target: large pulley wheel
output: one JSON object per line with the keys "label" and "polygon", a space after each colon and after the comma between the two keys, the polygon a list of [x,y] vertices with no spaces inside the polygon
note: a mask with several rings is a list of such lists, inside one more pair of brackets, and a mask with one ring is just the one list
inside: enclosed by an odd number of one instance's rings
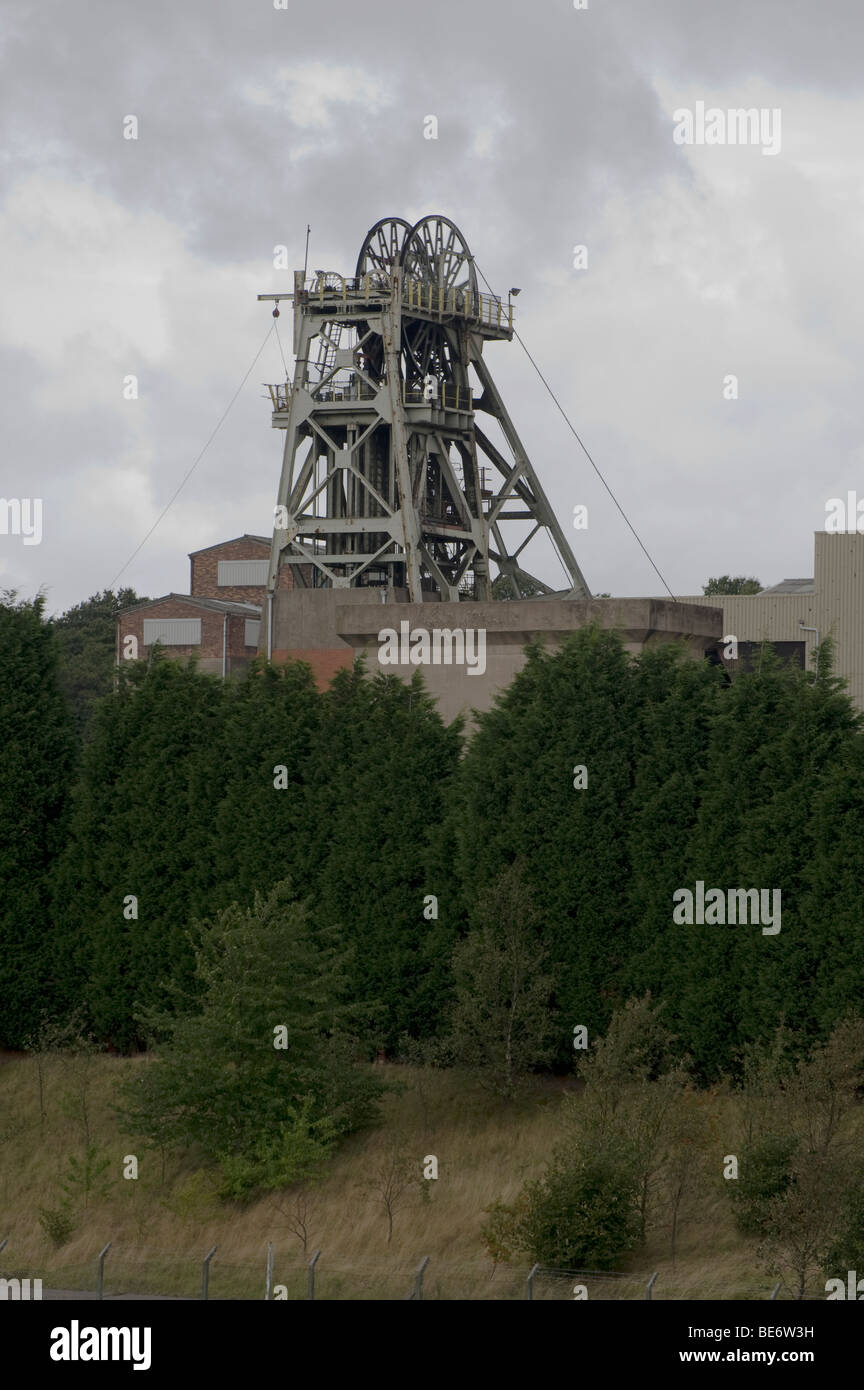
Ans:
{"label": "large pulley wheel", "polygon": [[[406,220],[398,217],[380,219],[367,233],[357,259],[356,274],[358,285],[366,276],[375,290],[389,291],[392,269],[399,264],[403,245],[412,228]],[[383,346],[378,336],[368,337],[368,323],[358,323],[358,336],[366,341],[364,363],[367,374],[375,381],[383,380],[384,362]]]}
{"label": "large pulley wheel", "polygon": [[405,279],[437,287],[444,293],[469,291],[475,295],[477,291],[477,280],[472,256],[463,235],[455,224],[445,217],[432,214],[417,222],[404,242],[401,258]]}
{"label": "large pulley wheel", "polygon": [[357,261],[356,274],[358,278],[367,275],[388,278],[393,267],[398,264],[406,237],[412,233],[412,227],[406,220],[398,217],[380,219],[367,233]]}

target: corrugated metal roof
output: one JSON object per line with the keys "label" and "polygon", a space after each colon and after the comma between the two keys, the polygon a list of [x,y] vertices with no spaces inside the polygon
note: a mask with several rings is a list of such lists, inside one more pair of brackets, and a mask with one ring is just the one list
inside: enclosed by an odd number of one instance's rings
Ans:
{"label": "corrugated metal roof", "polygon": [[216,543],[210,546],[202,548],[194,552],[188,552],[189,558],[202,554],[215,549],[244,540],[249,540],[261,543],[269,547],[271,543],[272,538],[248,533],[244,533],[243,535]]}
{"label": "corrugated metal roof", "polygon": [[173,600],[186,605],[201,607],[222,612],[235,613],[249,617],[255,615],[260,617],[262,605],[237,601],[220,600],[174,593],[173,592],[164,596],[141,602],[118,611],[117,616],[134,612]]}
{"label": "corrugated metal roof", "polygon": [[760,592],[764,594],[777,593],[815,593],[815,578],[788,578],[773,586],[764,589]]}

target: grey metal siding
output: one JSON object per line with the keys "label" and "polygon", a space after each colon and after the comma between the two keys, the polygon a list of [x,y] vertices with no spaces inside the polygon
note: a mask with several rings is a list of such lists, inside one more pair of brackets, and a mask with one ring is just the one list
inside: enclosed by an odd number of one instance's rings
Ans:
{"label": "grey metal siding", "polygon": [[217,584],[224,587],[233,586],[261,586],[266,584],[269,564],[268,559],[250,559],[246,560],[219,560],[217,570]]}
{"label": "grey metal siding", "polygon": [[143,640],[146,647],[158,641],[165,645],[201,645],[201,620],[188,618],[178,619],[156,618],[150,619],[144,618],[143,623]]}

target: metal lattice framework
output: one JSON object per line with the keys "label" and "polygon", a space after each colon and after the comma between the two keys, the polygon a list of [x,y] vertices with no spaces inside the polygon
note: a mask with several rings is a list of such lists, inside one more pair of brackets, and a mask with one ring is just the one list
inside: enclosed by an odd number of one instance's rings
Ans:
{"label": "metal lattice framework", "polygon": [[[274,426],[286,431],[269,575],[271,592],[284,565],[294,566],[296,585],[395,588],[412,602],[435,590],[443,599],[490,598],[493,573],[504,576],[512,597],[535,592],[590,596],[583,577],[482,357],[485,342],[512,339],[512,307],[494,296],[479,293],[473,257],[461,232],[449,218],[432,215],[412,225],[400,217],[382,219],[366,233],[352,278],[330,272],[294,273],[294,380],[271,388]],[[568,576],[564,589],[555,591],[523,566],[524,549],[541,534],[550,540]],[[477,423],[478,412],[490,417],[500,445]]]}

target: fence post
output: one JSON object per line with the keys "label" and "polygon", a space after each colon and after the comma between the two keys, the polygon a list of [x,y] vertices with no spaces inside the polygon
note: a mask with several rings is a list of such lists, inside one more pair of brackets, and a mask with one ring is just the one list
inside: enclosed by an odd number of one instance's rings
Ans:
{"label": "fence post", "polygon": [[415,1284],[412,1297],[418,1301],[423,1301],[423,1279],[425,1270],[429,1262],[429,1257],[423,1257],[417,1268],[415,1275]]}
{"label": "fence post", "polygon": [[779,1290],[781,1286],[781,1281],[778,1281],[774,1286],[770,1295],[769,1300],[770,1301],[776,1300]]}
{"label": "fence post", "polygon": [[527,1277],[526,1283],[527,1287],[526,1298],[529,1300],[533,1300],[533,1292],[534,1278],[541,1266],[537,1262],[532,1268]]}
{"label": "fence post", "polygon": [[654,1284],[658,1276],[656,1271],[649,1280],[646,1286],[644,1297],[645,1300],[652,1301],[653,1293],[652,1293]]}
{"label": "fence post", "polygon": [[113,1242],[109,1242],[103,1248],[98,1257],[98,1300],[102,1301],[103,1297],[104,1281],[104,1264],[105,1258]]}
{"label": "fence post", "polygon": [[319,1248],[314,1254],[308,1265],[307,1288],[307,1301],[314,1301],[315,1297],[315,1267],[322,1251]]}
{"label": "fence post", "polygon": [[209,1293],[209,1281],[210,1263],[216,1251],[217,1247],[214,1245],[203,1259],[201,1299],[207,1301]]}
{"label": "fence post", "polygon": [[269,1241],[267,1249],[267,1254],[265,1284],[265,1301],[269,1301],[271,1296],[273,1264],[273,1243]]}

